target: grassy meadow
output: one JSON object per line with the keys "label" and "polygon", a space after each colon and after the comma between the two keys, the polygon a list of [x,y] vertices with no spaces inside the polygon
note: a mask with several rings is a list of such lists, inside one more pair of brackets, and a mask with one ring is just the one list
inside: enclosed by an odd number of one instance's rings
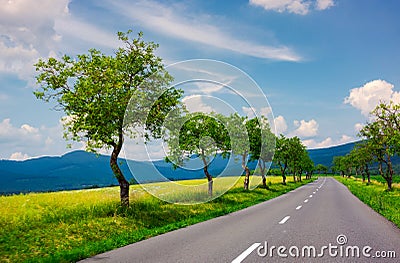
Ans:
{"label": "grassy meadow", "polygon": [[[131,186],[130,196],[131,206],[127,209],[122,209],[119,204],[119,187],[114,187],[85,190],[69,191],[46,193],[34,193],[0,197],[0,262],[72,262],[157,235],[232,212],[278,196],[294,189],[311,181],[310,180],[294,183],[289,180],[286,186],[281,184],[281,177],[268,177],[269,190],[258,188],[251,191],[244,191],[242,178],[226,193],[210,202],[190,205],[179,205],[166,202],[154,197],[145,191],[138,185]],[[155,183],[144,186],[159,191],[166,191],[163,183]],[[181,182],[181,184],[197,184],[204,183],[206,192],[206,179]],[[187,193],[181,192],[177,197]]]}
{"label": "grassy meadow", "polygon": [[345,178],[338,176],[334,176],[338,181],[342,183],[356,196],[363,202],[395,224],[400,228],[400,176],[394,176],[394,180],[393,187],[392,191],[387,191],[387,186],[385,180],[380,176],[371,176],[371,182],[369,185],[366,180],[364,183],[361,178],[352,177],[350,178]]}

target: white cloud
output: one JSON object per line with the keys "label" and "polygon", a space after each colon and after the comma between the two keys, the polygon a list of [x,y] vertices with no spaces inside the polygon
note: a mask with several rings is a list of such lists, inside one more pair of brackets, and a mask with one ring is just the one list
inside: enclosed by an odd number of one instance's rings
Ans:
{"label": "white cloud", "polygon": [[329,8],[334,6],[335,4],[333,0],[317,0],[316,5],[316,9],[319,10],[324,10],[329,9]]}
{"label": "white cloud", "polygon": [[[29,124],[23,124],[19,126],[14,125],[10,119],[7,118],[0,121],[0,146],[0,158],[26,159],[27,158],[48,155],[59,155],[65,153],[67,143],[63,137],[63,130],[61,121],[52,127],[35,127]],[[82,149],[82,143],[73,143],[71,150]]]}
{"label": "white cloud", "polygon": [[313,139],[304,140],[302,141],[304,145],[308,148],[323,148],[335,146],[348,143],[357,140],[354,138],[346,135],[342,135],[339,139],[335,140],[334,140],[330,137],[327,138],[322,141],[318,142],[317,142]]}
{"label": "white cloud", "polygon": [[113,1],[112,3],[119,13],[140,22],[144,26],[159,33],[180,39],[191,41],[214,47],[239,53],[255,57],[268,59],[288,61],[300,61],[301,57],[288,47],[284,46],[271,46],[254,43],[244,39],[240,39],[228,33],[220,27],[210,22],[215,19],[209,15],[195,14],[190,12],[182,6],[172,5],[167,6],[163,4],[151,1],[138,1],[134,4],[130,3],[128,4],[117,1]]}
{"label": "white cloud", "polygon": [[27,124],[23,124],[21,127],[21,130],[26,134],[33,134],[38,133],[39,129],[31,126]]}
{"label": "white cloud", "polygon": [[[152,161],[164,159],[167,155],[168,149],[167,145],[160,140],[154,140],[146,144],[144,144],[137,139],[129,139],[124,142],[123,149],[121,153],[120,157],[123,158],[140,161]],[[108,155],[111,153],[102,153]]]}
{"label": "white cloud", "polygon": [[313,139],[304,140],[302,141],[304,145],[308,148],[323,148],[328,147],[333,145],[334,143],[331,137],[329,137],[320,142],[317,142]]}
{"label": "white cloud", "polygon": [[251,118],[255,117],[256,109],[253,107],[244,107],[243,105],[242,109],[244,113],[247,117],[251,119]]}
{"label": "white cloud", "polygon": [[287,125],[286,121],[284,117],[280,115],[281,116],[277,116],[274,120],[276,132],[277,135],[282,134],[287,131],[288,126]]}
{"label": "white cloud", "polygon": [[[0,72],[17,74],[20,79],[27,80],[33,83],[34,68],[33,65],[41,58],[54,57],[60,50],[60,45],[65,44],[69,51],[74,44],[74,38],[80,40],[79,47],[82,47],[82,41],[99,45],[117,47],[117,42],[116,37],[91,24],[80,21],[69,12],[68,6],[71,0],[42,0],[38,1],[24,0],[0,0]],[[68,43],[62,43],[63,36],[68,36]]]}
{"label": "white cloud", "polygon": [[203,98],[203,96],[197,95],[190,95],[183,98],[182,101],[185,105],[189,112],[202,112],[204,113],[219,112],[209,105],[205,104],[202,98]]}
{"label": "white cloud", "polygon": [[0,122],[0,131],[1,141],[6,141],[10,138],[30,136],[29,137],[34,140],[38,138],[38,129],[27,124],[23,124],[20,128],[12,126],[11,119],[7,118]]}
{"label": "white cloud", "polygon": [[200,80],[195,82],[196,88],[197,86],[196,92],[200,92],[206,94],[210,94],[219,92],[223,92],[225,89],[225,92],[229,92],[231,91],[226,89],[228,89],[227,86],[229,86],[229,83],[223,84],[218,83],[214,83],[209,81]]}
{"label": "white cloud", "polygon": [[314,5],[316,10],[324,10],[334,6],[334,0],[319,0],[315,1],[305,0],[250,0],[249,2],[251,5],[264,7],[263,8],[268,11],[270,10],[282,13],[287,12],[296,14],[305,15],[311,11]]}
{"label": "white cloud", "polygon": [[11,154],[9,158],[11,160],[19,160],[19,161],[28,159],[30,157],[26,154],[24,154],[20,152],[15,152]]}
{"label": "white cloud", "polygon": [[290,136],[308,137],[312,137],[317,135],[319,126],[317,122],[313,119],[309,120],[311,121],[300,120],[302,121],[295,120],[293,124],[297,127],[296,130],[291,133]]}
{"label": "white cloud", "polygon": [[354,125],[354,129],[356,133],[357,131],[357,133],[365,126],[361,123],[357,123]]}
{"label": "white cloud", "polygon": [[363,87],[355,88],[350,90],[350,95],[344,99],[344,103],[349,104],[355,108],[361,111],[364,116],[368,116],[371,111],[378,105],[380,101],[388,102],[391,100],[396,103],[400,103],[400,92],[393,91],[394,85],[383,80],[377,79],[379,80],[374,80],[367,83]]}
{"label": "white cloud", "polygon": [[39,56],[48,56],[55,48],[58,36],[54,29],[54,21],[59,17],[63,16],[68,13],[68,4],[71,0],[62,0],[58,1],[48,0],[43,0],[38,3],[37,1],[23,0],[0,0],[0,71],[6,72],[17,73],[22,78],[26,78],[33,70],[33,63],[37,60]]}
{"label": "white cloud", "polygon": [[263,116],[268,117],[272,112],[272,108],[270,107],[264,107],[260,109],[260,114]]}

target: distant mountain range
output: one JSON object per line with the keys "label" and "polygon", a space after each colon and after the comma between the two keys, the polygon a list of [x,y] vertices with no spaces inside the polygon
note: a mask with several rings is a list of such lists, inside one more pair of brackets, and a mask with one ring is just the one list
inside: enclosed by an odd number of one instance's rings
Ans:
{"label": "distant mountain range", "polygon": [[[43,157],[22,161],[0,160],[0,194],[4,194],[26,192],[36,192],[66,190],[109,186],[118,184],[111,170],[109,163],[109,156],[97,155],[83,151],[74,151],[59,157]],[[188,166],[193,167],[190,171],[178,168],[174,170],[171,164],[162,160],[153,162],[144,162],[121,159],[120,164],[121,168],[128,181],[132,179],[134,174],[137,179],[141,182],[150,182],[167,180],[180,180],[200,178],[204,178],[204,174],[202,169],[195,169],[196,166],[201,167],[196,159],[190,160]],[[354,147],[354,143],[350,143],[343,145],[320,149],[312,149],[308,151],[315,164],[322,164],[330,167],[334,156],[345,155]],[[218,156],[211,162],[209,170],[211,174],[220,174],[222,171],[224,175],[236,174],[241,170],[240,163],[230,162],[229,169],[225,169],[229,161]],[[248,164],[250,169],[254,169],[256,165],[255,161]],[[132,173],[129,167],[133,168]]]}

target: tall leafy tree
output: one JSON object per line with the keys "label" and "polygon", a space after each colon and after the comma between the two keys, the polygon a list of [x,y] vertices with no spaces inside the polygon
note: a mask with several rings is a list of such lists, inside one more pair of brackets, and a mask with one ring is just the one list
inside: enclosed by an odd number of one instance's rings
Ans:
{"label": "tall leafy tree", "polygon": [[103,147],[112,151],[110,158],[110,166],[120,186],[120,199],[123,206],[129,206],[129,184],[122,172],[117,161],[124,142],[124,136],[128,135],[134,137],[143,135],[147,138],[159,137],[161,130],[159,126],[168,112],[179,106],[179,98],[183,95],[180,90],[166,88],[173,78],[164,69],[161,58],[157,57],[154,52],[158,45],[152,42],[144,42],[142,31],[133,39],[131,30],[125,33],[118,31],[118,38],[122,43],[122,47],[118,48],[113,55],[106,55],[96,49],[90,49],[87,54],[83,54],[72,57],[65,55],[60,59],[54,58],[42,59],[36,64],[37,80],[40,87],[35,93],[36,97],[47,102],[55,101],[57,109],[64,111],[67,117],[64,123],[65,132],[64,137],[71,140],[85,142],[86,150],[96,152]]}
{"label": "tall leafy tree", "polygon": [[315,167],[314,163],[310,157],[307,150],[304,148],[303,152],[302,152],[300,161],[298,173],[298,177],[299,181],[301,181],[301,177],[304,171],[306,174],[306,179],[312,178],[311,177],[314,171]]}
{"label": "tall leafy tree", "polygon": [[263,115],[259,118],[253,118],[247,121],[246,126],[249,135],[250,149],[250,160],[257,161],[262,178],[262,183],[264,188],[267,188],[266,179],[266,166],[268,162],[272,162],[274,156],[276,143],[276,136],[272,132],[269,125],[268,121]]}
{"label": "tall leafy tree", "polygon": [[321,174],[322,171],[325,175],[326,174],[328,170],[328,167],[322,164],[317,164],[315,168],[315,170],[319,173],[317,174]]}
{"label": "tall leafy tree", "polygon": [[338,172],[343,177],[344,177],[346,172],[345,157],[343,156],[334,156],[333,161],[333,169]]}
{"label": "tall leafy tree", "polygon": [[356,168],[361,175],[363,180],[364,182],[365,180],[365,176],[367,176],[368,183],[370,183],[370,176],[369,167],[372,163],[374,159],[373,152],[373,145],[368,141],[363,141],[357,144],[356,144],[350,154],[354,157],[352,159],[355,164]]}
{"label": "tall leafy tree", "polygon": [[250,171],[247,165],[249,159],[250,151],[250,145],[248,133],[246,126],[248,121],[247,117],[241,116],[235,112],[229,116],[224,118],[228,129],[231,142],[230,146],[231,154],[236,156],[240,156],[241,164],[242,167],[245,172],[244,185],[244,189],[247,190],[249,189],[250,177]]}
{"label": "tall leafy tree", "polygon": [[[392,157],[400,152],[400,105],[391,102],[389,103],[381,103],[370,113],[375,120],[366,124],[360,131],[359,135],[367,139],[370,144],[370,148],[373,152],[375,158],[379,163],[380,173],[387,183],[388,190],[392,190],[393,173],[394,173],[392,161]],[[383,163],[386,167],[386,169],[383,168]]]}
{"label": "tall leafy tree", "polygon": [[282,178],[283,184],[286,185],[286,174],[289,162],[291,157],[290,154],[290,148],[289,139],[284,136],[284,135],[280,134],[280,135],[276,140],[276,149],[274,157],[274,163],[278,165],[279,166]]}
{"label": "tall leafy tree", "polygon": [[198,155],[203,163],[203,170],[205,175],[208,180],[208,194],[212,197],[213,191],[213,177],[208,170],[209,167],[210,157],[215,157],[217,153],[222,153],[224,156],[228,154],[230,150],[230,140],[228,132],[222,121],[223,116],[215,113],[210,114],[198,113],[189,113],[183,116],[174,118],[166,125],[169,131],[167,140],[169,151],[167,161],[174,163],[177,166],[182,165],[185,161],[189,160],[191,156]]}
{"label": "tall leafy tree", "polygon": [[301,167],[302,161],[305,157],[307,155],[308,157],[308,154],[304,145],[302,144],[300,139],[296,136],[288,139],[289,147],[289,165],[292,171],[294,181],[296,181],[296,175],[300,176],[299,177],[299,180],[301,180]]}

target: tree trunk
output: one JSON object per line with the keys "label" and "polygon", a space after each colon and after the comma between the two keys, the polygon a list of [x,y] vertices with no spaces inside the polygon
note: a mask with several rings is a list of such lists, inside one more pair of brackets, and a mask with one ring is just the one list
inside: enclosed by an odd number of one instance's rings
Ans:
{"label": "tree trunk", "polygon": [[388,169],[388,177],[386,181],[387,181],[388,189],[388,191],[391,191],[392,189],[392,183],[393,173],[394,173],[391,160],[390,155],[388,155],[388,159],[387,163]]}
{"label": "tree trunk", "polygon": [[262,178],[262,183],[264,188],[267,189],[268,189],[266,182],[265,169],[265,163],[264,161],[260,159],[258,162],[258,163],[260,170]]}
{"label": "tree trunk", "polygon": [[213,195],[213,179],[211,175],[209,174],[208,169],[208,164],[206,159],[205,158],[204,154],[202,154],[201,157],[204,165],[203,169],[204,173],[206,176],[208,180],[208,193],[211,198]]}
{"label": "tree trunk", "polygon": [[379,171],[381,176],[384,177],[383,167],[381,166],[383,166],[382,161],[379,161]]}
{"label": "tree trunk", "polygon": [[392,189],[392,177],[391,177],[387,180],[388,190],[389,191],[393,190]]}
{"label": "tree trunk", "polygon": [[249,188],[249,180],[250,172],[246,164],[247,157],[247,153],[246,153],[242,155],[242,167],[245,171],[244,188],[246,190],[250,189]]}
{"label": "tree trunk", "polygon": [[370,183],[370,176],[368,164],[366,164],[365,167],[365,172],[367,175],[367,181],[369,185]]}
{"label": "tree trunk", "polygon": [[303,172],[301,169],[298,174],[298,181],[300,181],[301,183],[302,179],[301,180],[302,173]]}
{"label": "tree trunk", "polygon": [[120,188],[120,196],[121,204],[124,208],[129,206],[129,183],[125,178],[118,164],[118,156],[122,148],[123,140],[123,136],[121,131],[118,142],[119,143],[113,144],[113,150],[111,154],[110,161],[110,165],[113,172],[119,184]]}
{"label": "tree trunk", "polygon": [[245,172],[244,187],[245,190],[248,190],[249,188],[249,175],[250,175],[248,167],[246,165]]}
{"label": "tree trunk", "polygon": [[286,162],[282,168],[282,166],[280,162],[279,164],[280,168],[283,181],[282,184],[285,185],[286,185],[286,177],[285,173],[287,166]]}

